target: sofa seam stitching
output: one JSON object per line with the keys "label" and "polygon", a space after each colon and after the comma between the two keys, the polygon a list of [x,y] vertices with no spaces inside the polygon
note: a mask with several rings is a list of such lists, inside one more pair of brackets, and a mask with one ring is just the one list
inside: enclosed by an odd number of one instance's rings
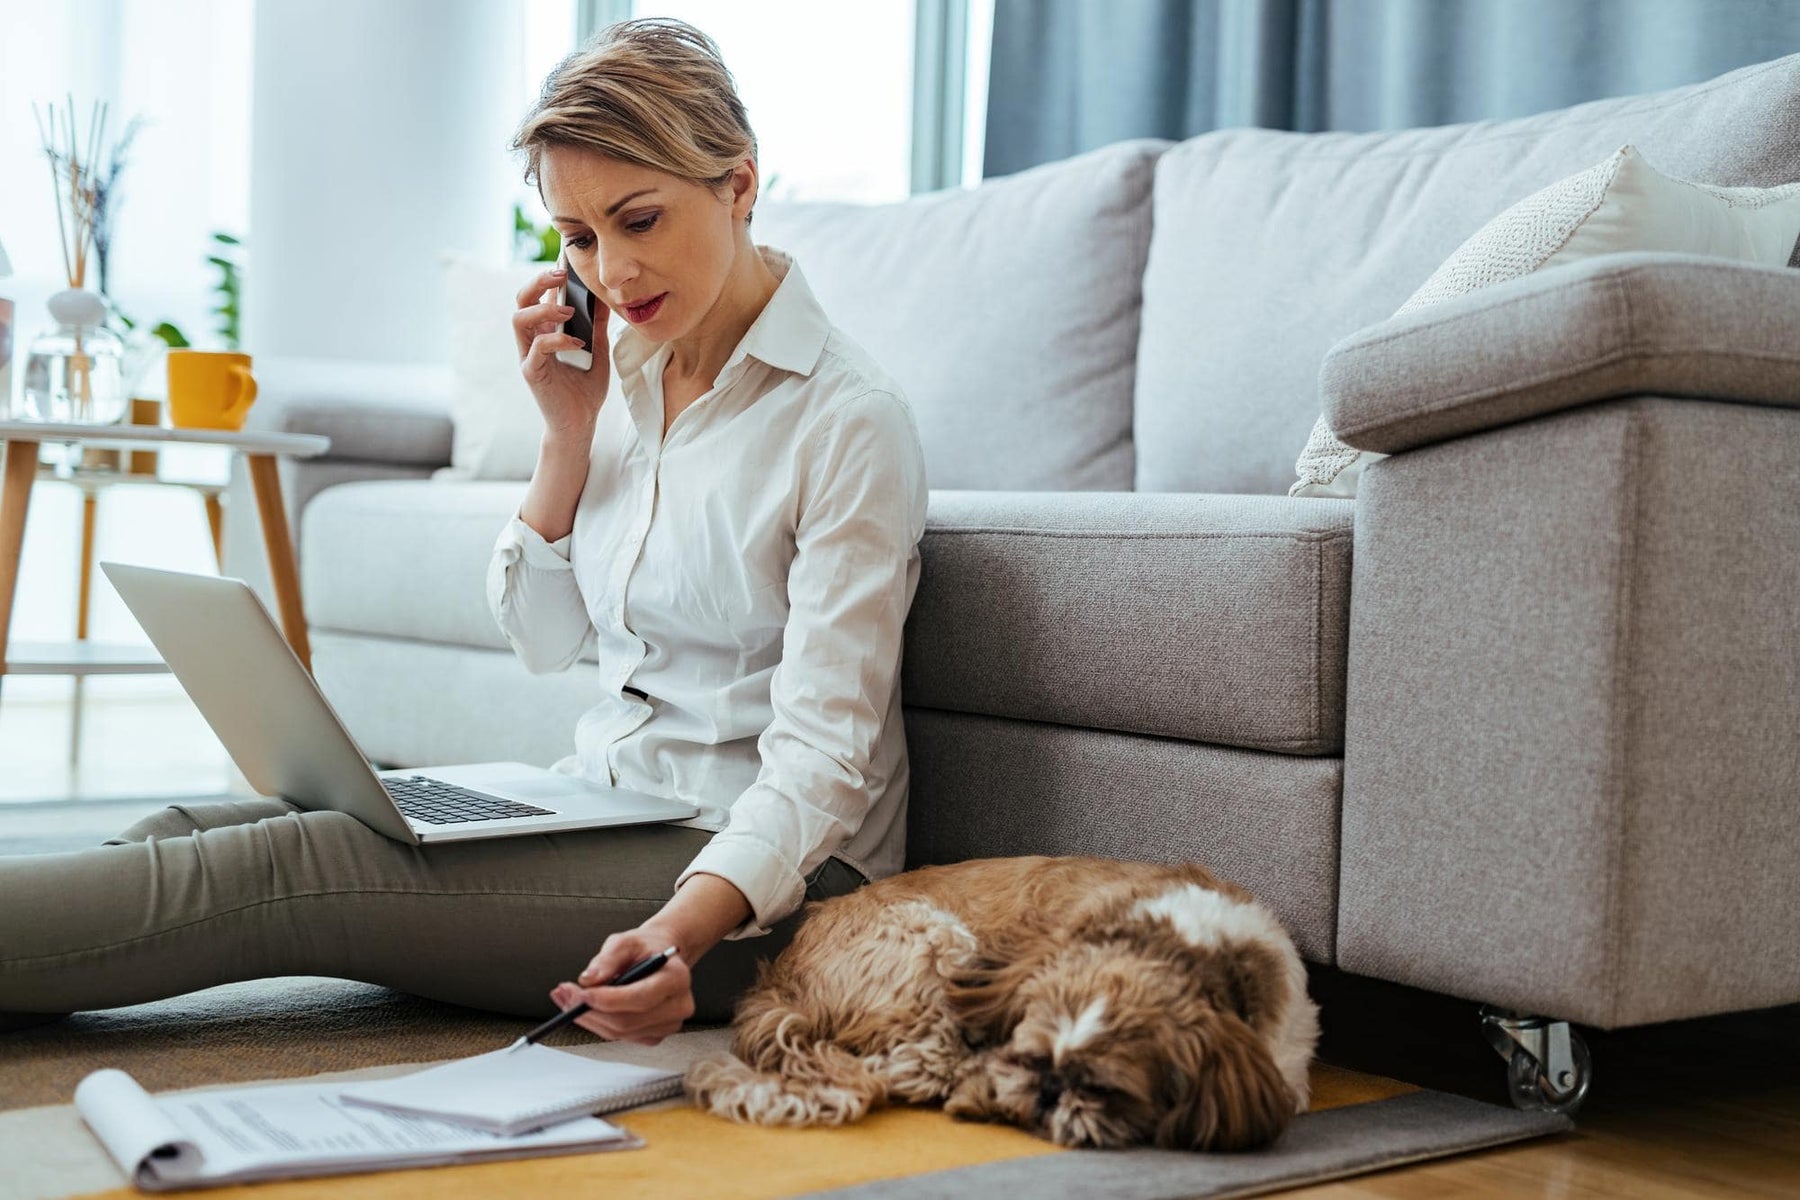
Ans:
{"label": "sofa seam stitching", "polygon": [[1313,561],[1315,602],[1313,610],[1314,630],[1314,655],[1313,686],[1309,689],[1312,712],[1312,739],[1315,744],[1323,743],[1321,692],[1324,686],[1325,672],[1323,657],[1324,550],[1321,543],[1315,540]]}
{"label": "sofa seam stitching", "polygon": [[[1212,740],[1208,738],[1114,726],[1075,725],[1065,721],[1036,716],[1020,716],[946,707],[929,703],[914,703],[906,706],[910,709],[985,720],[1032,724],[1076,731],[1156,739],[1232,751],[1272,754],[1312,761],[1341,758],[1341,750],[1322,749],[1306,752],[1304,739],[1290,738],[1264,739],[1265,744],[1258,745]],[[1299,750],[1266,748],[1271,744],[1289,744],[1303,747]]]}
{"label": "sofa seam stitching", "polygon": [[[1635,410],[1626,413],[1625,440],[1621,461],[1625,473],[1619,503],[1619,565],[1614,591],[1615,624],[1611,688],[1612,722],[1608,798],[1612,810],[1608,822],[1612,839],[1607,883],[1606,984],[1608,991],[1604,1005],[1610,1023],[1617,1024],[1620,1000],[1619,980],[1622,967],[1621,922],[1625,887],[1625,842],[1627,834],[1630,715],[1626,710],[1630,661],[1635,624],[1631,607],[1635,598],[1636,555],[1641,491],[1639,476],[1643,436],[1641,415]],[[1628,331],[1633,319],[1629,298],[1621,294]]]}
{"label": "sofa seam stitching", "polygon": [[[1310,758],[1341,757],[1342,749],[1322,748],[1322,739],[1302,737],[1275,737],[1259,739],[1259,744],[1220,741],[1211,735],[1192,736],[1188,734],[1151,730],[1136,726],[1079,724],[1066,720],[1034,715],[1023,716],[962,708],[950,708],[941,704],[914,701],[907,707],[962,716],[1054,726],[1059,728],[1151,738],[1253,752],[1283,754],[1293,757]],[[1273,745],[1283,749],[1269,749]]]}
{"label": "sofa seam stitching", "polygon": [[1314,531],[1226,532],[1182,531],[1117,531],[994,526],[928,525],[925,531],[930,534],[990,534],[1018,536],[1105,540],[1261,540],[1282,539],[1300,542],[1347,541],[1353,539],[1353,530]]}

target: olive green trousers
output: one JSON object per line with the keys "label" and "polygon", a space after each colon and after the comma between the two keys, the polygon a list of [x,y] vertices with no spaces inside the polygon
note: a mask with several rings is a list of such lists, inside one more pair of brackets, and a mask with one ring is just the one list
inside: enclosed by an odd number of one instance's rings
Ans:
{"label": "olive green trousers", "polygon": [[[341,812],[303,810],[280,799],[174,804],[95,848],[59,854],[0,857],[0,1030],[40,1023],[51,1014],[136,1004],[235,981],[289,975],[332,976],[383,985],[437,1000],[534,1019],[555,1013],[550,989],[580,973],[609,933],[641,925],[670,897],[674,881],[712,834],[672,825],[650,825],[416,846],[389,839]],[[697,1022],[727,1021],[737,997],[754,979],[758,960],[774,956],[791,937],[801,915],[796,912],[763,937],[723,941],[693,967]],[[862,885],[860,873],[830,858],[807,881],[807,899],[825,899]]]}

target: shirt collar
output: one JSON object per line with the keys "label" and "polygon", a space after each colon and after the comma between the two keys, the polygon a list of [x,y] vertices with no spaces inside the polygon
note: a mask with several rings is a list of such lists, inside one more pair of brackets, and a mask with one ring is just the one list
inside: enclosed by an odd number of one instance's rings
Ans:
{"label": "shirt collar", "polygon": [[[756,250],[781,282],[720,371],[721,378],[748,355],[775,367],[803,376],[810,375],[817,365],[830,332],[830,322],[791,255],[771,246],[757,245]],[[635,379],[647,363],[667,344],[650,340],[627,323],[613,342],[613,360],[622,377]]]}

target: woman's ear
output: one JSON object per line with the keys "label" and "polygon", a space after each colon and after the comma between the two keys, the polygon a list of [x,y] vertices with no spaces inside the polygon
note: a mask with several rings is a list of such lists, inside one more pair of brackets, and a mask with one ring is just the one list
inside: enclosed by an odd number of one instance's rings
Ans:
{"label": "woman's ear", "polygon": [[731,190],[733,220],[746,219],[756,203],[760,189],[759,174],[755,160],[747,158],[735,168],[727,184]]}

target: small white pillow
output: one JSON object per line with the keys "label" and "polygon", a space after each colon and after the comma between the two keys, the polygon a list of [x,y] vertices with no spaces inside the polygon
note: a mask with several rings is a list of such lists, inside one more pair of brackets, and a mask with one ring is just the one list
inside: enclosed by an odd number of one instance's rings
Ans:
{"label": "small white pillow", "polygon": [[[1627,144],[1598,165],[1557,182],[1516,202],[1467,239],[1396,312],[1396,316],[1542,269],[1608,254],[1635,251],[1685,252],[1777,266],[1792,264],[1800,237],[1800,182],[1768,188],[1714,186],[1664,177]],[[1386,455],[1353,449],[1338,440],[1320,416],[1296,465],[1299,480],[1289,490],[1289,496],[1354,496],[1363,468]]]}
{"label": "small white pillow", "polygon": [[[523,379],[511,322],[519,291],[551,263],[492,264],[458,252],[441,253],[449,324],[451,381],[448,407],[453,422],[452,465],[434,472],[434,478],[493,480],[528,480],[535,470],[543,432],[542,413]],[[616,378],[608,382],[617,391]]]}
{"label": "small white pillow", "polygon": [[542,416],[522,376],[511,324],[517,293],[546,265],[534,263],[493,264],[454,251],[441,255],[448,315],[451,371],[450,414],[453,422],[452,465],[435,473],[434,477],[498,480],[529,479],[536,465],[543,427]]}

